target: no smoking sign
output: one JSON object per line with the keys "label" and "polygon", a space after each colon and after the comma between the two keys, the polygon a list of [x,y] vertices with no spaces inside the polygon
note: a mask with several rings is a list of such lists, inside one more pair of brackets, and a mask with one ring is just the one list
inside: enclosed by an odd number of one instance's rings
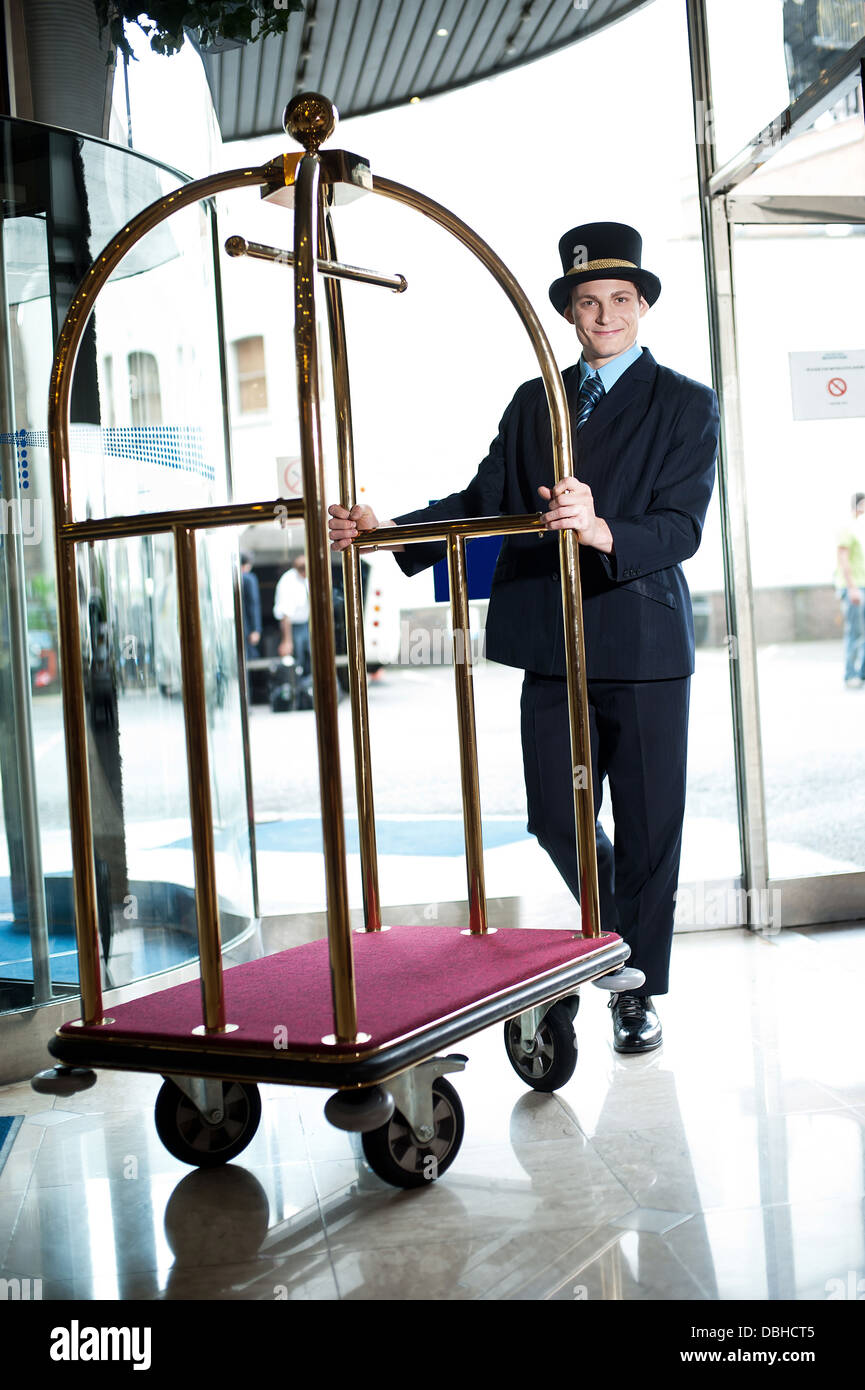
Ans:
{"label": "no smoking sign", "polygon": [[793,416],[794,420],[837,419],[865,416],[865,350],[846,351],[794,352],[789,354]]}

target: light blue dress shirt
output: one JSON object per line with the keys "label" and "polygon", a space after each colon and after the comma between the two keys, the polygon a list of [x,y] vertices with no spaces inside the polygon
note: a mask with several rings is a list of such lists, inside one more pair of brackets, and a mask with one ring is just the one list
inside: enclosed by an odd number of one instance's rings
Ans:
{"label": "light blue dress shirt", "polygon": [[641,356],[642,350],[637,342],[631,348],[597,369],[589,368],[582,355],[579,362],[580,372],[580,388],[587,376],[599,376],[604,388],[605,394],[609,392],[622,374]]}

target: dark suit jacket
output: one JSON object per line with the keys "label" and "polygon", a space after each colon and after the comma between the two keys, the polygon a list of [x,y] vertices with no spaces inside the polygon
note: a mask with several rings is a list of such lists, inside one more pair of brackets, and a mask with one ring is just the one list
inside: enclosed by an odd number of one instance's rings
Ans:
{"label": "dark suit jacket", "polygon": [[[719,421],[716,394],[709,388],[657,364],[646,348],[600,401],[576,438],[576,476],[592,489],[596,514],[607,521],[615,543],[610,557],[584,545],[579,548],[588,679],[647,680],[683,677],[694,670],[694,637],[690,596],[680,564],[697,550],[714,480]],[[495,570],[486,626],[486,654],[491,660],[548,675],[566,674],[557,532],[506,537]],[[521,385],[505,412],[491,450],[468,487],[428,507],[396,518],[397,523],[537,512],[546,508],[536,488],[553,483],[551,428],[543,381],[539,378]],[[409,545],[395,558],[408,576],[443,558],[443,543]],[[577,364],[563,373],[573,426],[580,371]]]}

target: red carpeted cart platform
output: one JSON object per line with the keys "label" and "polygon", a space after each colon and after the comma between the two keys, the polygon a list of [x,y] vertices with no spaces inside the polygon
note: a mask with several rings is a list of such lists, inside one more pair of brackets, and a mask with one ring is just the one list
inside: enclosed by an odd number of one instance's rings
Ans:
{"label": "red carpeted cart platform", "polygon": [[[77,1022],[63,1025],[52,1043],[52,1053],[73,1064],[91,1064],[95,1054],[136,1070],[166,1071],[187,1070],[191,1062],[219,1076],[279,1080],[291,1061],[293,1083],[353,1085],[375,1082],[484,1027],[550,999],[550,993],[571,994],[586,980],[617,970],[628,950],[614,933],[590,939],[568,929],[514,929],[474,934],[456,928],[423,924],[356,934],[354,945],[355,981],[358,1029],[369,1036],[364,1044],[336,1039],[324,1049],[322,1039],[331,1031],[333,1019],[327,941],[312,942],[225,970],[225,1018],[237,1028],[215,1035],[195,1034],[201,1018],[201,985],[193,981],[111,1008],[111,1019],[91,1026]],[[142,1048],[147,1047],[152,1065],[143,1067]]]}
{"label": "red carpeted cart platform", "polygon": [[[325,278],[337,425],[341,505],[351,510],[356,503],[349,384],[340,284],[343,277],[403,292],[406,280],[342,264],[337,258],[330,207],[344,193],[375,192],[415,208],[461,241],[488,268],[514,305],[537,353],[550,404],[555,480],[575,474],[565,390],[543,330],[520,287],[488,246],[451,213],[414,190],[372,175],[366,160],[342,151],[318,152],[335,125],[335,112],[325,97],[305,93],[286,108],[286,128],[307,151],[190,183],[148,207],[125,227],[92,266],[76,294],[58,340],[48,403],[76,923],[83,1017],[60,1028],[49,1046],[60,1065],[33,1080],[37,1089],[64,1093],[93,1083],[93,1067],[154,1072],[166,1077],[156,1105],[156,1129],[170,1152],[199,1167],[227,1162],[249,1144],[260,1118],[259,1082],[332,1088],[324,1113],[337,1127],[359,1132],[373,1170],[397,1186],[418,1186],[441,1175],[458,1152],[464,1121],[458,1095],[445,1076],[464,1068],[462,1053],[436,1054],[485,1027],[502,1022],[508,1059],[528,1086],[551,1092],[570,1078],[576,1062],[575,1020],[581,983],[595,979],[611,989],[633,988],[637,972],[623,970],[629,948],[599,925],[594,814],[576,535],[565,529],[558,536],[570,712],[571,756],[581,891],[581,928],[495,929],[487,923],[466,574],[466,540],[472,536],[546,531],[543,516],[503,516],[388,528],[360,534],[342,554],[365,928],[359,934],[350,928],[337,716],[336,660],[318,384],[315,272]],[[132,245],[174,212],[227,189],[252,185],[273,202],[294,207],[294,252],[229,237],[226,250],[294,266],[294,327],[303,483],[303,500],[283,499],[77,521],[73,517],[68,435],[71,381],[76,355],[97,295]],[[224,970],[221,953],[196,542],[200,530],[270,521],[304,523],[310,583],[310,633],[327,895],[327,938]],[[109,1008],[103,1007],[75,547],[162,532],[172,532],[177,578],[183,697],[201,979]],[[360,550],[425,541],[444,541],[448,559],[467,872],[467,927],[383,926],[379,902],[367,702]]]}

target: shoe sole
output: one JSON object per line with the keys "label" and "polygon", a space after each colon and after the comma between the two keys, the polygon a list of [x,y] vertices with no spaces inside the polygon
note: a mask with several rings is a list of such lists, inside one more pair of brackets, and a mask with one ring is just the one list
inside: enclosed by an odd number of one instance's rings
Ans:
{"label": "shoe sole", "polygon": [[649,1044],[642,1044],[634,1046],[619,1046],[614,1041],[614,1051],[620,1054],[634,1054],[650,1052],[656,1050],[663,1045],[663,1038],[660,1038],[657,1042]]}

